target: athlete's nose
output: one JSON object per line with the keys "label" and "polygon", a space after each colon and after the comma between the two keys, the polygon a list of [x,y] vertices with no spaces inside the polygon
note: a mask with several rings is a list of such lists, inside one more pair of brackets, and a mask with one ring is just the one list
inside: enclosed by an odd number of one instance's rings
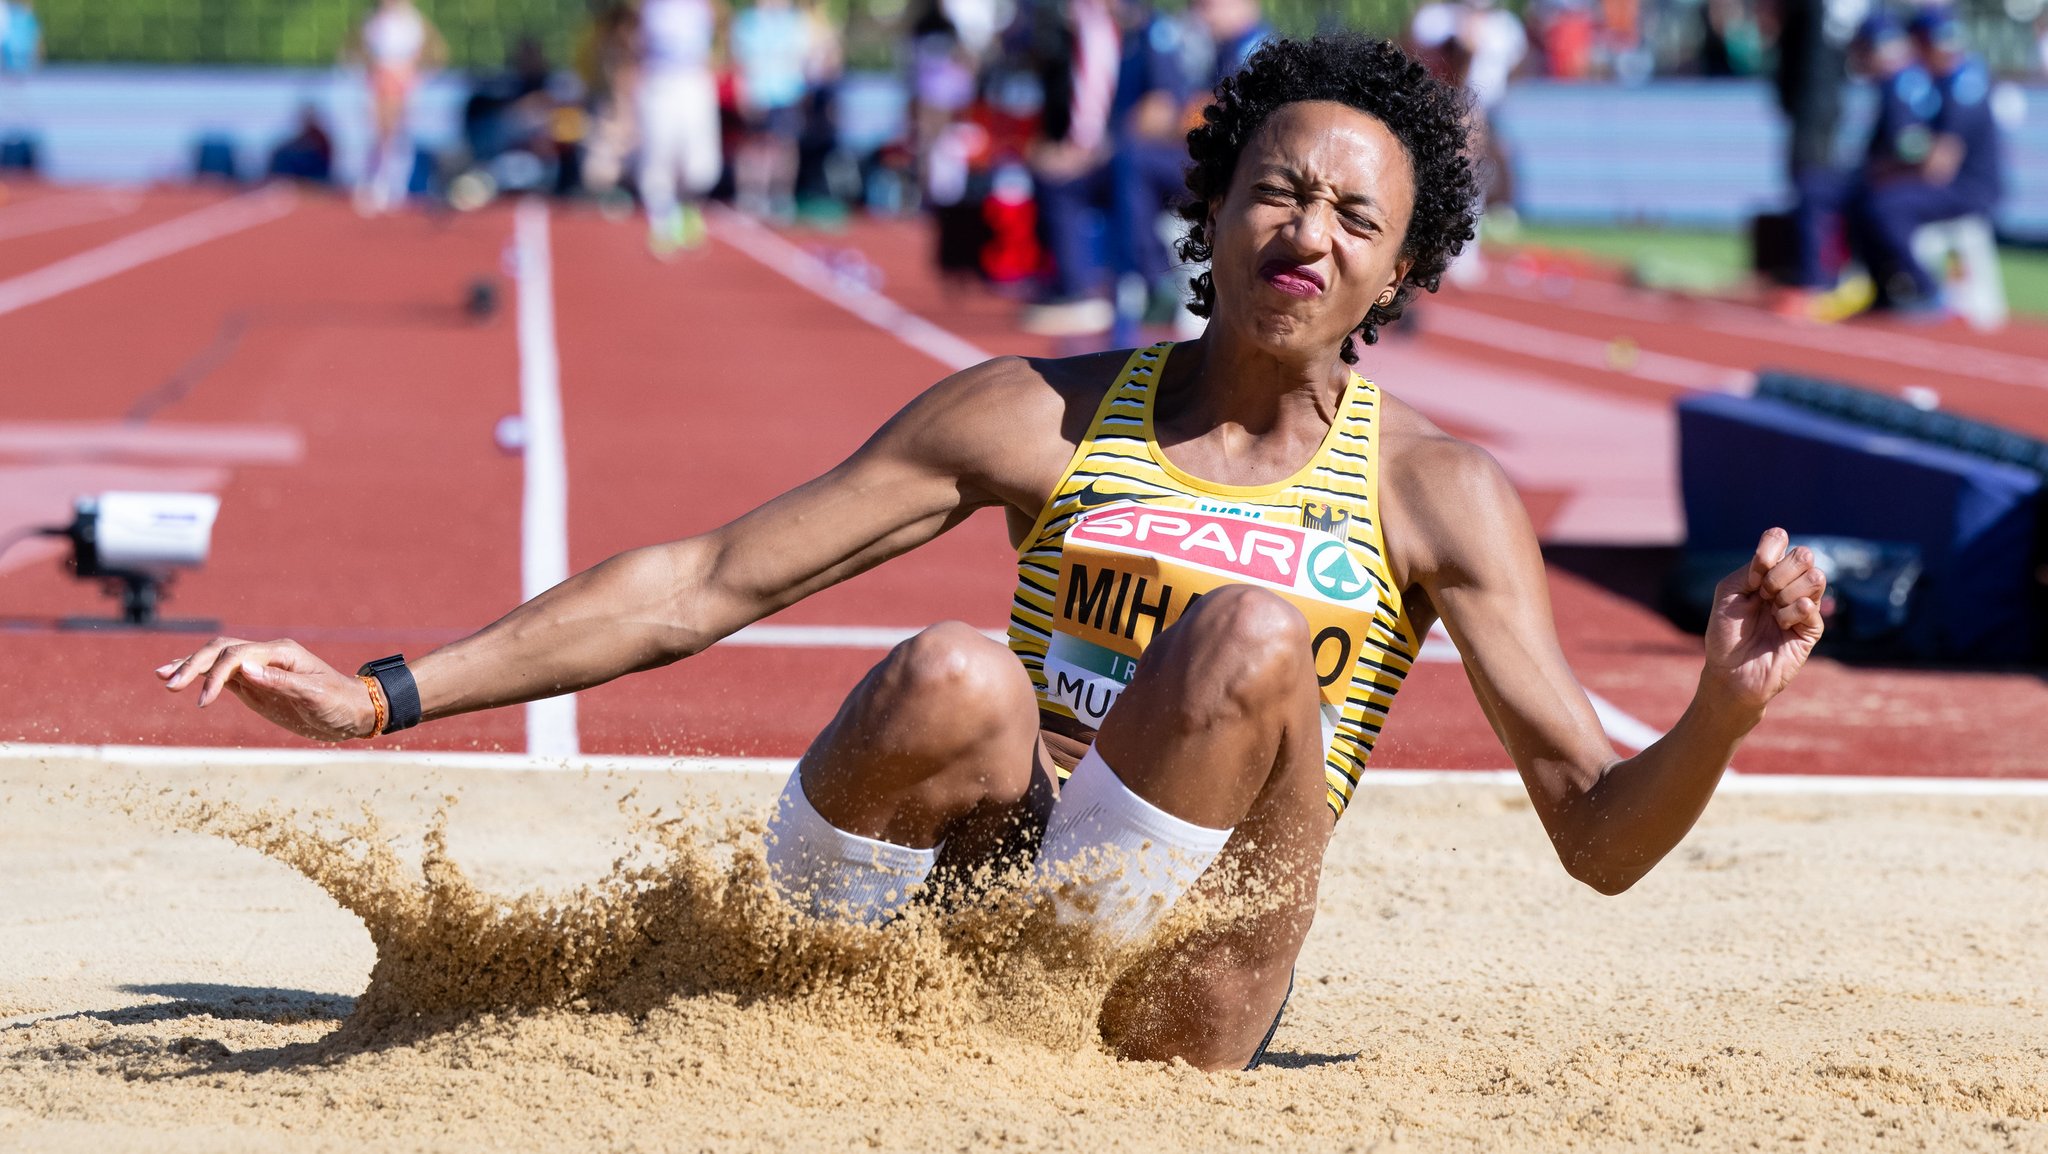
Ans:
{"label": "athlete's nose", "polygon": [[1283,255],[1295,263],[1315,267],[1330,253],[1333,222],[1329,218],[1332,211],[1329,206],[1318,201],[1311,200],[1303,204],[1278,235],[1285,247]]}

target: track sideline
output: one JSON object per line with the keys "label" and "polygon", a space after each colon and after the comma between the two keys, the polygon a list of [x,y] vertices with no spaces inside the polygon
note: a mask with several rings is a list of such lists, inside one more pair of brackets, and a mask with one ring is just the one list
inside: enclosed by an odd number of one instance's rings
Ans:
{"label": "track sideline", "polygon": [[[604,756],[553,758],[525,754],[452,752],[410,752],[374,749],[286,749],[0,743],[0,760],[43,761],[95,761],[126,768],[215,767],[335,768],[353,765],[412,766],[435,769],[526,772],[662,772],[724,774],[787,774],[797,766],[795,758]],[[1888,776],[1744,774],[1730,769],[1717,790],[1732,795],[1832,795],[1859,796],[2048,797],[2048,779],[1922,778]],[[1361,785],[1405,788],[1450,785],[1515,786],[1522,782],[1516,770],[1413,770],[1368,768]]]}
{"label": "track sideline", "polygon": [[297,204],[297,194],[285,187],[272,185],[220,202],[138,231],[0,283],[0,317],[129,270],[288,215]]}
{"label": "track sideline", "polygon": [[1875,360],[2002,385],[2048,390],[2048,358],[1976,346],[1931,336],[1890,331],[1868,326],[1804,326],[1772,317],[1742,306],[1708,298],[1686,298],[1682,304],[1649,298],[1597,280],[1575,281],[1570,293],[1554,296],[1533,288],[1515,286],[1498,277],[1461,291],[1476,296],[1488,296],[1615,319],[1659,324],[1695,326],[1739,342],[1725,347],[1747,349],[1740,341],[1754,341],[1798,347],[1860,360]]}
{"label": "track sideline", "polygon": [[95,190],[46,196],[0,209],[0,241],[38,235],[80,225],[110,220],[135,213],[143,203],[142,195],[128,190]]}
{"label": "track sideline", "polygon": [[[516,206],[514,226],[523,470],[521,565],[521,600],[529,600],[569,578],[568,484],[552,272],[549,212],[545,199],[530,197]],[[525,703],[528,753],[540,758],[570,758],[579,755],[576,695],[568,694]]]}

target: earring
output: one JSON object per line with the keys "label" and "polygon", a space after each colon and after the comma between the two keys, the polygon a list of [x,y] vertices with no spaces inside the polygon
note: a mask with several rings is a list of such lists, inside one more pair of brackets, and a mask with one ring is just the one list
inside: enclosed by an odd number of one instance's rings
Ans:
{"label": "earring", "polygon": [[1389,291],[1384,293],[1378,298],[1376,303],[1380,307],[1386,307],[1390,305],[1395,295],[1394,291]]}

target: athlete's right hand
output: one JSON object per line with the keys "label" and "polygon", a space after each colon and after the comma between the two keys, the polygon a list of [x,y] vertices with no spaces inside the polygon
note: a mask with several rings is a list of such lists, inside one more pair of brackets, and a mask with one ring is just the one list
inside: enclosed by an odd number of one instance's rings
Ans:
{"label": "athlete's right hand", "polygon": [[333,742],[373,735],[376,710],[366,686],[355,677],[335,670],[291,640],[256,643],[219,636],[189,656],[160,667],[154,672],[173,693],[199,683],[198,705],[205,708],[227,690],[267,720],[304,737]]}

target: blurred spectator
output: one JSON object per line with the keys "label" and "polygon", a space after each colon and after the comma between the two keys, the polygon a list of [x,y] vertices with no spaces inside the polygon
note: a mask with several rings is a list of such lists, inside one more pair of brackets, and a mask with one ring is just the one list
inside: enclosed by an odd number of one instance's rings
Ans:
{"label": "blurred spectator", "polygon": [[1701,75],[1717,78],[1751,76],[1761,72],[1765,52],[1760,26],[1746,0],[1708,0],[1701,8],[1703,28],[1700,67]]}
{"label": "blurred spectator", "polygon": [[[1101,294],[1104,287],[1129,285],[1125,311],[1134,321],[1145,314],[1156,296],[1168,312],[1179,293],[1168,277],[1174,264],[1159,233],[1160,217],[1184,195],[1186,156],[1184,115],[1197,86],[1187,67],[1189,38],[1194,35],[1182,19],[1152,10],[1147,4],[1126,0],[1113,10],[1120,50],[1107,119],[1107,136],[1070,175],[1057,167],[1063,158],[1051,149],[1040,155],[1039,216],[1041,235],[1054,259],[1053,283],[1046,300],[1026,311],[1022,322],[1027,331],[1055,335],[1103,331],[1116,315]],[[1101,243],[1095,242],[1087,225],[1091,216],[1104,222]]]}
{"label": "blurred spectator", "polygon": [[405,197],[413,170],[414,150],[406,125],[411,96],[423,71],[438,67],[446,58],[445,46],[434,27],[409,0],[378,0],[376,8],[360,27],[356,46],[357,56],[367,67],[373,114],[372,151],[355,195],[359,210],[371,215],[385,211]]}
{"label": "blurred spectator", "polygon": [[1856,72],[1869,78],[1877,88],[1877,114],[1860,164],[1852,170],[1812,169],[1799,191],[1792,220],[1796,265],[1793,282],[1776,304],[1782,315],[1814,319],[1831,318],[1867,305],[1867,292],[1855,285],[1845,287],[1838,303],[1827,296],[1837,283],[1841,253],[1837,243],[1841,213],[1852,210],[1870,190],[1908,175],[1925,156],[1930,137],[1929,125],[1939,110],[1940,97],[1929,74],[1919,65],[1902,27],[1881,12],[1866,19],[1851,42],[1850,60]]}
{"label": "blurred spectator", "polygon": [[522,151],[538,156],[552,152],[552,119],[556,101],[549,90],[552,69],[540,39],[527,34],[515,42],[502,69],[476,77],[464,109],[464,137],[475,162],[489,163],[511,152]]}
{"label": "blurred spectator", "polygon": [[1878,287],[1880,300],[1903,312],[1927,312],[1941,309],[1940,283],[1912,254],[1912,235],[1923,224],[1969,216],[1989,216],[2001,196],[2003,183],[1998,129],[1990,107],[1991,76],[1985,61],[1966,51],[1961,27],[1947,8],[1924,8],[1913,17],[1910,34],[1939,97],[1924,150],[1897,178],[1875,184],[1859,205],[1858,231]]}
{"label": "blurred spectator", "polygon": [[1258,48],[1274,35],[1264,16],[1260,0],[1190,0],[1189,12],[1206,32],[1213,47],[1213,67],[1207,88],[1211,89],[1225,77],[1237,72]]}
{"label": "blurred spectator", "polygon": [[268,172],[272,177],[324,184],[331,180],[333,153],[331,137],[321,120],[317,106],[309,103],[302,106],[296,133],[275,148],[270,157]]}
{"label": "blurred spectator", "polygon": [[735,159],[735,189],[740,208],[757,214],[785,216],[793,214],[798,141],[803,121],[802,105],[807,91],[806,69],[813,60],[812,21],[789,0],[759,0],[736,17],[732,30],[732,53],[737,72],[739,101],[747,133]]}
{"label": "blurred spectator", "polygon": [[[928,158],[941,135],[971,106],[977,93],[976,56],[940,0],[928,0],[910,28],[910,123],[914,153],[922,160]],[[929,189],[929,173],[925,173],[920,183]]]}
{"label": "blurred spectator", "polygon": [[1059,32],[1063,50],[1045,56],[1046,136],[1032,149],[1031,168],[1037,190],[1041,238],[1054,258],[1045,296],[1023,317],[1027,330],[1047,334],[1098,332],[1108,329],[1115,315],[1101,282],[1102,260],[1086,228],[1086,206],[1106,189],[1107,164],[1122,52],[1122,35],[1111,0],[1068,0]]}
{"label": "blurred spectator", "polygon": [[576,66],[586,88],[590,125],[584,141],[582,183],[586,190],[601,197],[625,196],[619,189],[627,159],[636,146],[639,134],[638,111],[641,43],[640,16],[635,5],[624,0],[598,0],[576,50]]}
{"label": "blurred spectator", "polygon": [[[1528,39],[1520,19],[1496,7],[1491,0],[1446,0],[1419,8],[1410,23],[1409,39],[1418,54],[1445,82],[1460,86],[1472,96],[1470,127],[1475,152],[1481,159],[1482,216],[1489,205],[1499,205],[1503,214],[1512,214],[1512,174],[1501,140],[1490,124],[1493,110],[1505,94],[1510,76],[1528,54]],[[1478,243],[1467,243],[1446,270],[1452,283],[1471,284],[1484,276],[1483,258]]]}
{"label": "blurred spectator", "polygon": [[650,249],[660,257],[701,242],[706,233],[699,201],[718,183],[724,165],[717,86],[714,71],[721,13],[712,0],[645,0],[638,26],[638,105],[641,130],[638,188],[647,214]]}
{"label": "blurred spectator", "polygon": [[0,0],[0,75],[24,75],[36,69],[43,59],[43,46],[40,25],[31,0]]}
{"label": "blurred spectator", "polygon": [[936,5],[956,35],[960,44],[972,60],[978,63],[985,60],[997,36],[1015,16],[1015,4],[1010,0],[940,0]]}
{"label": "blurred spectator", "polygon": [[809,57],[806,66],[807,91],[802,107],[802,125],[797,144],[797,161],[793,187],[798,217],[813,226],[835,227],[843,223],[846,205],[861,195],[858,160],[841,151],[837,107],[838,92],[845,68],[844,49],[839,26],[818,0],[805,0],[803,11],[810,24]]}
{"label": "blurred spectator", "polygon": [[1834,141],[1840,114],[1842,90],[1847,80],[1846,44],[1855,27],[1837,39],[1829,8],[1843,9],[1859,0],[1779,0],[1776,87],[1780,106],[1790,120],[1787,174],[1796,199],[1794,213],[1796,220],[1822,219],[1835,205]]}
{"label": "blurred spectator", "polygon": [[1585,80],[1592,76],[1594,69],[1594,53],[1598,31],[1591,0],[1537,0],[1530,8],[1536,46],[1544,75],[1558,80]]}

